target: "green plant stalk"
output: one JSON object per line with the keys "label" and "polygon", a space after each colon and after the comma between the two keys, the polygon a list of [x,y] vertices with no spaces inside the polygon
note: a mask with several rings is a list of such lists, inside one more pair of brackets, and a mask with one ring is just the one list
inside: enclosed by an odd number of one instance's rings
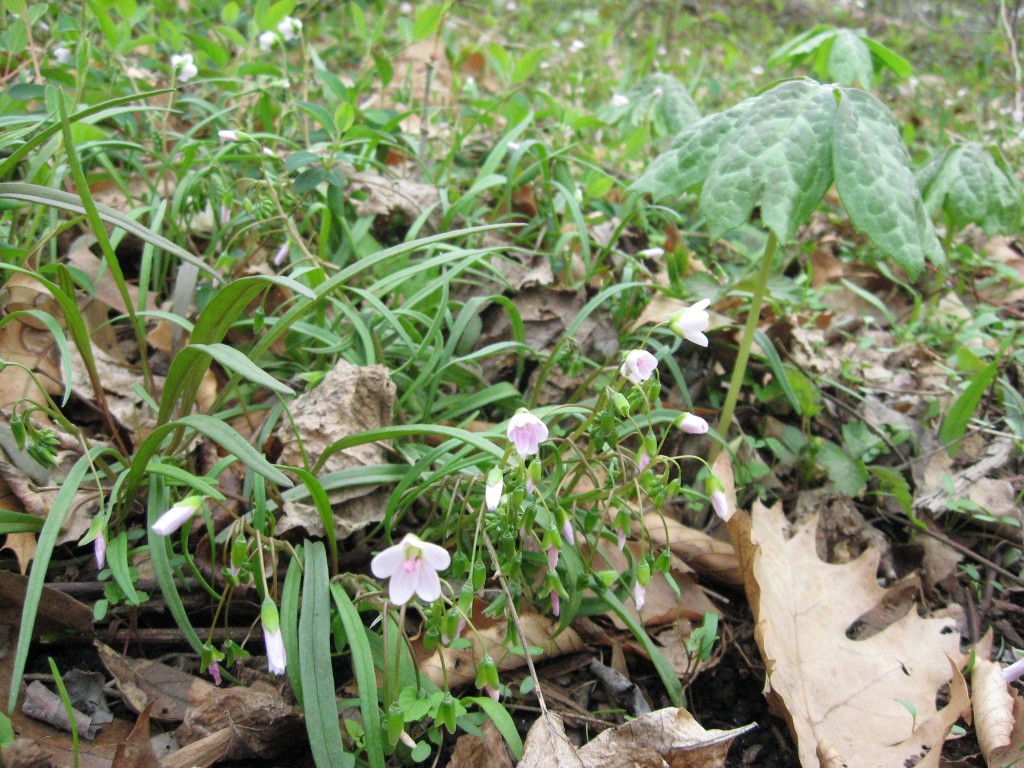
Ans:
{"label": "green plant stalk", "polygon": [[[778,242],[775,233],[770,230],[762,260],[761,267],[757,275],[746,324],[742,335],[725,402],[720,417],[718,431],[723,440],[727,440],[727,435],[731,425],[740,390],[743,383],[755,332],[757,331],[760,313],[767,287],[767,283],[773,266]],[[716,443],[712,449],[711,462],[716,458],[721,448],[721,444]]]}

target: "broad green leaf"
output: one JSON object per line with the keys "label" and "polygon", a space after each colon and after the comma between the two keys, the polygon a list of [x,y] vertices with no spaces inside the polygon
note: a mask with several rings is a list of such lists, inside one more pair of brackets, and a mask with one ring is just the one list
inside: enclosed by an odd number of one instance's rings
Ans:
{"label": "broad green leaf", "polygon": [[703,184],[707,176],[710,165],[721,149],[726,139],[740,118],[756,99],[749,99],[729,109],[706,117],[682,133],[674,140],[671,148],[654,160],[641,177],[629,189],[640,194],[649,194],[656,200],[678,196]]}
{"label": "broad green leaf", "polygon": [[843,204],[854,226],[869,238],[886,255],[891,257],[913,278],[919,274],[926,258],[938,265],[944,264],[944,253],[919,194],[898,127],[888,109],[870,94],[854,89],[842,89],[842,97],[836,117],[832,150],[836,186]]}
{"label": "broad green leaf", "polygon": [[302,657],[299,648],[299,609],[302,574],[301,562],[303,549],[302,545],[296,545],[294,556],[290,558],[280,599],[280,623],[286,654],[286,672],[294,694],[300,707],[304,706],[301,678]]}
{"label": "broad green leaf", "polygon": [[816,25],[783,44],[772,54],[767,63],[768,67],[778,63],[799,61],[817,49],[837,34],[836,28],[826,25]]}
{"label": "broad green leaf", "polygon": [[882,44],[875,40],[869,37],[863,37],[862,39],[874,57],[884,66],[900,78],[908,78],[912,76],[913,72],[913,68],[907,60]]}
{"label": "broad green leaf", "polygon": [[700,121],[701,113],[684,85],[672,76],[662,73],[657,73],[646,76],[623,94],[629,99],[629,104],[615,109],[613,119],[618,119],[624,115],[629,117],[630,124],[639,124],[643,118],[649,116],[654,122],[657,133],[664,135],[675,135]]}
{"label": "broad green leaf", "polygon": [[837,82],[846,85],[857,85],[869,91],[873,85],[873,63],[871,53],[862,36],[851,30],[839,29],[833,41],[828,56],[828,76]]}
{"label": "broad green leaf", "polygon": [[1021,193],[1019,185],[997,149],[971,142],[952,147],[922,169],[917,178],[927,210],[931,213],[942,212],[951,226],[958,231],[973,222],[989,234],[999,233],[1009,235],[1017,232],[1021,216]]}
{"label": "broad green leaf", "polygon": [[734,126],[709,169],[700,200],[700,209],[706,218],[710,235],[715,239],[746,222],[759,204],[763,222],[783,242],[789,241],[798,227],[818,204],[832,182],[831,154],[832,125],[836,110],[835,88],[804,79],[783,83],[753,100]]}
{"label": "broad green leaf", "polygon": [[342,741],[331,656],[331,632],[330,587],[326,552],[322,542],[309,542],[304,549],[306,553],[301,612],[299,623],[299,650],[302,661],[300,673],[305,719],[310,746],[317,768],[354,768],[355,757],[346,752]]}
{"label": "broad green leaf", "polygon": [[852,497],[857,496],[867,483],[868,476],[864,463],[853,458],[840,447],[833,442],[825,441],[819,450],[817,456],[817,461],[826,471],[835,488],[839,493]]}

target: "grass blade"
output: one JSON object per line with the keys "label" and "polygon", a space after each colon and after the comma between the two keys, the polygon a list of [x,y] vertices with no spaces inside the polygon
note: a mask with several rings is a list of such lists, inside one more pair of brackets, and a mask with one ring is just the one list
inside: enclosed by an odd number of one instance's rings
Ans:
{"label": "grass blade", "polygon": [[322,542],[317,541],[306,544],[305,571],[303,581],[302,607],[299,623],[299,653],[302,660],[300,675],[307,732],[313,757],[317,768],[353,768],[356,758],[345,751],[341,734],[331,657],[330,587],[326,551]]}
{"label": "grass blade", "polygon": [[371,647],[367,637],[367,632],[357,610],[342,586],[337,583],[331,583],[331,592],[346,634],[351,653],[353,669],[356,679],[364,728],[367,756],[371,768],[384,768],[384,744],[381,727],[377,680]]}

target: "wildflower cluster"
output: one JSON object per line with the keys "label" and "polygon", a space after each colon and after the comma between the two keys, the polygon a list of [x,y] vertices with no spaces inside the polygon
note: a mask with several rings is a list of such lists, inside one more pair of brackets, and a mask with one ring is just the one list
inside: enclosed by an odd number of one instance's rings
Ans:
{"label": "wildflower cluster", "polygon": [[[456,553],[411,532],[373,558],[369,569],[376,578],[386,580],[389,603],[405,612],[417,597],[424,617],[423,644],[428,651],[460,641],[465,628],[475,624],[474,600],[486,590],[488,573],[498,576],[502,592],[486,599],[493,617],[510,610],[527,594],[540,606],[546,601],[551,616],[561,618],[567,600],[575,613],[583,589],[605,594],[620,588],[630,590],[636,610],[643,610],[649,585],[657,572],[668,574],[670,559],[667,552],[653,553],[643,543],[645,536],[626,547],[642,528],[642,510],[649,505],[658,508],[682,491],[676,468],[679,459],[662,455],[661,448],[672,431],[658,438],[652,414],[660,393],[657,356],[645,348],[628,351],[614,375],[591,406],[566,406],[572,416],[562,417],[557,406],[536,412],[522,408],[506,424],[504,458],[480,473],[466,497],[474,511],[455,527],[465,533],[448,538]],[[702,300],[678,313],[669,324],[673,331],[697,345],[708,346],[709,300]],[[476,686],[497,700],[501,691],[498,669],[484,647],[477,661]],[[704,435],[710,430],[706,420],[693,412],[682,412],[671,422],[682,436]],[[721,482],[709,473],[704,486],[715,512],[726,520],[731,515]],[[599,568],[607,553],[604,542],[613,543],[631,564],[627,571]],[[402,705],[392,700],[395,743],[406,731],[399,727]],[[583,478],[607,477],[603,488],[583,492]],[[554,423],[567,432],[553,441]],[[434,716],[444,722],[440,699]]]}

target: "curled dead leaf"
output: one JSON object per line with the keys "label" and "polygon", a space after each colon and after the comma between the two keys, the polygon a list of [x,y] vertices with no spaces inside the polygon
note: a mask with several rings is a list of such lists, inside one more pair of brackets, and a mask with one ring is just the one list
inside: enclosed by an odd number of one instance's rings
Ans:
{"label": "curled dead leaf", "polygon": [[1003,680],[1001,667],[990,660],[992,640],[991,628],[975,647],[976,657],[971,676],[973,717],[978,741],[988,766],[992,768],[1001,768],[1012,765],[1024,756],[1024,699]]}

